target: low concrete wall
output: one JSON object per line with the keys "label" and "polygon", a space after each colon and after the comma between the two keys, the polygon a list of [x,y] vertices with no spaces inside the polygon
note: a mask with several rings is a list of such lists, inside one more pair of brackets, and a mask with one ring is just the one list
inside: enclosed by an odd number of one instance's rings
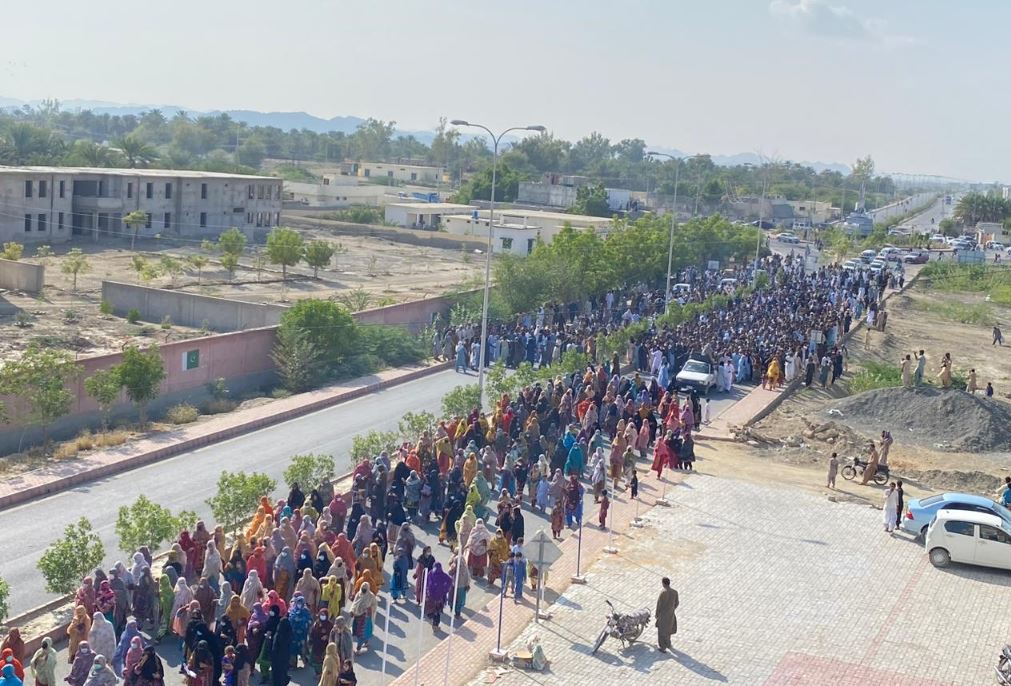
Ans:
{"label": "low concrete wall", "polygon": [[[454,296],[436,296],[430,298],[402,303],[358,312],[353,315],[356,322],[365,325],[394,325],[406,327],[414,334],[431,324],[434,315],[439,314],[445,317],[454,302]],[[477,289],[465,293],[480,293],[482,289]]]}
{"label": "low concrete wall", "polygon": [[322,212],[302,211],[291,211],[284,214],[284,225],[296,228],[326,230],[336,235],[365,236],[379,238],[406,244],[458,250],[485,250],[488,239],[479,237],[454,235],[441,231],[420,230],[379,225],[360,224],[324,219],[318,216]]}
{"label": "low concrete wall", "polygon": [[190,327],[201,327],[206,325],[209,330],[221,332],[238,331],[276,325],[280,322],[281,315],[287,308],[283,306],[248,302],[157,288],[153,288],[108,281],[102,281],[102,300],[111,304],[115,314],[125,317],[131,309],[139,310],[141,319],[158,324],[167,316],[171,318],[172,323]]}
{"label": "low concrete wall", "polygon": [[37,293],[43,291],[44,281],[45,266],[3,259],[0,259],[0,288]]}
{"label": "low concrete wall", "polygon": [[[238,393],[266,386],[275,381],[275,370],[270,354],[276,335],[276,326],[165,344],[159,347],[166,373],[158,399],[150,405],[150,412],[155,413],[179,402],[199,403],[207,398],[206,383],[223,377],[232,391]],[[97,426],[102,419],[97,404],[84,390],[84,380],[96,372],[119,363],[123,355],[116,353],[77,360],[84,372],[68,387],[75,397],[70,412],[50,427],[50,435],[55,438],[71,437],[84,428]],[[7,406],[11,421],[0,432],[0,454],[15,452],[22,446],[41,441],[41,430],[24,426],[25,408],[15,397],[0,398]],[[134,417],[136,411],[123,393],[113,413],[115,417]]]}

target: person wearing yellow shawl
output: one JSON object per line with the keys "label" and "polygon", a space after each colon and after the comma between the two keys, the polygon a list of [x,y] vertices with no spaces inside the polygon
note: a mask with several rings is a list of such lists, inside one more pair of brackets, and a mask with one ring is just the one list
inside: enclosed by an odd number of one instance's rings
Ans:
{"label": "person wearing yellow shawl", "polygon": [[463,465],[463,480],[468,488],[473,481],[478,471],[478,463],[476,454],[470,451]]}
{"label": "person wearing yellow shawl", "polygon": [[509,553],[509,547],[501,528],[498,528],[495,535],[488,545],[488,557],[487,580],[492,585],[501,577],[502,571],[502,564],[507,560]]}

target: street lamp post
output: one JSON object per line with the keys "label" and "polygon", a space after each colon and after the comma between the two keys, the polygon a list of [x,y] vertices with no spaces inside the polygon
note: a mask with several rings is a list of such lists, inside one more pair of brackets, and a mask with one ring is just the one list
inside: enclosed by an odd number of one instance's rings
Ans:
{"label": "street lamp post", "polygon": [[501,139],[508,133],[514,131],[534,131],[542,133],[546,131],[546,127],[537,125],[508,128],[496,136],[489,128],[483,125],[469,122],[465,120],[455,119],[450,122],[454,126],[468,126],[482,129],[491,137],[493,144],[493,161],[491,191],[489,207],[488,239],[487,244],[485,266],[485,277],[482,312],[478,378],[479,392],[479,402],[483,407],[483,396],[485,377],[488,319],[490,291],[491,261],[493,246],[494,215],[498,151]]}

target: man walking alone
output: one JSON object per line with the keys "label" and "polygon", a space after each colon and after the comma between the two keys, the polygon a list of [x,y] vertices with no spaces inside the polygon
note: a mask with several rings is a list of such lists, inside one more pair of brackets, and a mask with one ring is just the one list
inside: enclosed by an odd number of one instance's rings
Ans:
{"label": "man walking alone", "polygon": [[679,597],[677,591],[671,588],[669,578],[663,577],[662,582],[663,589],[658,597],[656,609],[656,625],[658,633],[658,648],[662,653],[672,649],[671,636],[677,632],[677,621],[675,612],[679,604]]}

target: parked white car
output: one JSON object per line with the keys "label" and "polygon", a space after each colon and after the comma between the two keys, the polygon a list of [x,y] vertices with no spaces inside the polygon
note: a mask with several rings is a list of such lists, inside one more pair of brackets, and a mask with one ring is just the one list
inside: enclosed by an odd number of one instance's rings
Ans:
{"label": "parked white car", "polygon": [[967,564],[1011,570],[1011,526],[997,515],[971,511],[944,509],[938,511],[925,536],[925,546],[931,563],[937,567],[944,567],[953,561]]}

